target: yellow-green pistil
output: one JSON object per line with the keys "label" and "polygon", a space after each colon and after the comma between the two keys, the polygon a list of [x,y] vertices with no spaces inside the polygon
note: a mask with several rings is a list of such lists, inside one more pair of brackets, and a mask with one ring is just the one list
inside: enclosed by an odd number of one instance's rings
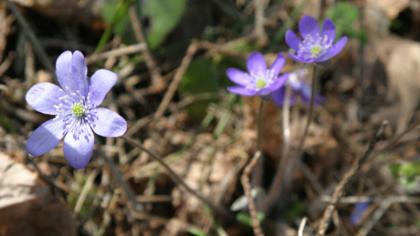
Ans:
{"label": "yellow-green pistil", "polygon": [[71,109],[74,116],[75,115],[77,117],[83,117],[81,116],[85,115],[85,110],[82,104],[78,103],[77,103],[73,104],[73,105]]}
{"label": "yellow-green pistil", "polygon": [[316,45],[311,48],[311,53],[313,57],[318,57],[321,52],[322,52],[322,47],[320,45]]}
{"label": "yellow-green pistil", "polygon": [[265,88],[267,84],[265,80],[261,78],[258,78],[256,81],[256,88],[260,89]]}

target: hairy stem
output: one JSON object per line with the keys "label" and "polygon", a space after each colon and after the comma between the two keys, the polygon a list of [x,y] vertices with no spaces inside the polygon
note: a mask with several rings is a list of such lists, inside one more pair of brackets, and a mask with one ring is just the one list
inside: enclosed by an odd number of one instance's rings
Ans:
{"label": "hairy stem", "polygon": [[[304,129],[304,131],[299,143],[296,157],[291,158],[287,155],[290,144],[288,143],[290,139],[290,129],[283,132],[284,139],[285,145],[283,151],[283,155],[281,159],[273,181],[271,185],[265,201],[262,208],[265,213],[270,209],[277,200],[282,192],[286,192],[288,191],[291,179],[290,177],[286,182],[285,178],[292,175],[296,163],[300,158],[303,152],[303,146],[308,133],[309,127],[313,116],[315,95],[316,86],[317,78],[317,69],[314,65],[313,78],[311,88],[310,106],[309,107],[307,120]],[[289,129],[289,125],[287,120],[289,120],[289,109],[287,107],[287,111],[283,111],[283,129]],[[290,97],[287,102],[287,95],[286,93],[286,99],[285,103],[288,102],[290,106]],[[286,109],[284,106],[283,109]]]}

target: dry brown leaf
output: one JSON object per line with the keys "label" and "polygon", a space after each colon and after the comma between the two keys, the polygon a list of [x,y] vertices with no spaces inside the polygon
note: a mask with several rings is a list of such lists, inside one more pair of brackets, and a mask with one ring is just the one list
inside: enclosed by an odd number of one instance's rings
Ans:
{"label": "dry brown leaf", "polygon": [[29,170],[23,165],[19,163],[2,153],[0,153],[0,236],[13,235],[18,235],[22,236],[29,235],[64,235],[69,236],[76,235],[76,223],[69,209],[61,202],[56,198],[52,196],[47,186],[40,181],[37,175]]}
{"label": "dry brown leaf", "polygon": [[376,53],[384,64],[388,79],[388,94],[399,99],[397,118],[397,131],[400,132],[406,128],[408,123],[411,118],[420,99],[420,43],[392,36],[388,36],[376,41],[372,44]]}

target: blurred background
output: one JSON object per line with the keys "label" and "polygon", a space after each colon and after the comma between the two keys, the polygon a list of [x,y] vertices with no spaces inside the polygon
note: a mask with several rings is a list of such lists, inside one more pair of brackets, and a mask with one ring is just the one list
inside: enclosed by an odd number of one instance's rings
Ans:
{"label": "blurred background", "polygon": [[[245,60],[251,51],[262,51],[270,64],[279,52],[288,52],[283,36],[288,29],[296,30],[299,19],[305,14],[321,19],[330,18],[336,23],[337,37],[345,35],[350,39],[343,52],[321,68],[317,92],[326,99],[316,110],[298,167],[287,177],[290,185],[268,209],[260,210],[260,206],[274,178],[283,148],[281,114],[282,108],[269,101],[263,115],[262,140],[263,161],[260,187],[254,189],[259,218],[265,235],[314,235],[337,184],[356,159],[362,156],[383,120],[389,121],[369,157],[348,184],[337,204],[326,235],[420,235],[420,147],[419,143],[420,49],[420,1],[416,0],[94,0],[1,0],[0,5],[0,235],[253,235],[247,203],[239,177],[256,150],[256,115],[260,98],[242,98],[227,92],[228,81],[225,72],[228,67],[245,68]],[[172,180],[165,170],[145,153],[120,139],[97,138],[94,156],[85,170],[72,170],[63,158],[62,145],[36,159],[30,158],[25,150],[26,139],[32,130],[49,118],[32,110],[25,102],[25,93],[35,83],[45,81],[56,83],[54,69],[56,57],[65,50],[80,50],[86,55],[90,76],[97,69],[106,68],[116,72],[120,78],[103,103],[127,119],[129,126],[126,136],[137,140],[160,157],[195,190],[201,193],[213,203],[229,211],[230,217],[218,215]],[[296,151],[307,115],[305,104],[298,103],[291,107],[291,153]],[[290,72],[306,66],[288,61],[284,71]],[[303,218],[307,220],[303,231],[297,232]]]}

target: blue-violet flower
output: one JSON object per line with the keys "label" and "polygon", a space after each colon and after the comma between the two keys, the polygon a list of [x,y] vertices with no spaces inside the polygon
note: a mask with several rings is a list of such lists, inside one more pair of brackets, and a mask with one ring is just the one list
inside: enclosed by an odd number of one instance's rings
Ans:
{"label": "blue-violet flower", "polygon": [[115,112],[105,108],[98,107],[102,102],[107,94],[117,81],[117,75],[109,70],[101,69],[95,72],[89,80],[87,76],[87,66],[83,54],[78,51],[73,52],[67,51],[59,56],[56,62],[56,75],[61,88],[51,83],[45,82],[38,83],[30,88],[25,97],[28,104],[37,111],[49,115],[53,115],[56,117],[49,120],[39,126],[30,136],[27,142],[26,148],[31,155],[35,157],[42,155],[52,149],[64,138],[64,156],[73,168],[84,168],[88,163],[92,156],[94,145],[94,133],[106,137],[117,137],[122,135],[126,132],[127,126],[127,121]]}
{"label": "blue-violet flower", "polygon": [[289,55],[295,61],[303,63],[318,63],[326,61],[340,53],[346,44],[348,39],[345,36],[341,37],[334,45],[334,42],[336,35],[335,25],[329,18],[324,21],[321,31],[316,19],[310,16],[303,16],[299,23],[299,27],[300,37],[296,35],[293,31],[289,30],[286,32],[285,39],[286,42],[291,49]]}
{"label": "blue-violet flower", "polygon": [[274,91],[280,88],[285,82],[287,78],[288,74],[280,75],[279,74],[285,63],[285,60],[282,54],[278,54],[277,58],[275,60],[272,64],[270,68],[267,67],[264,57],[260,52],[254,52],[250,54],[247,60],[247,72],[234,68],[228,68],[226,72],[229,79],[237,85],[235,86],[228,87],[229,92],[245,96],[262,96],[264,97],[271,94]]}
{"label": "blue-violet flower", "polygon": [[[295,71],[290,73],[289,72],[289,76],[287,80],[286,85],[277,90],[272,93],[272,98],[275,103],[279,106],[283,106],[286,94],[286,90],[287,86],[291,90],[289,103],[292,105],[296,102],[298,96],[305,104],[309,105],[310,101],[311,93],[311,87],[306,81],[308,74],[308,70],[304,69],[299,69]],[[315,95],[314,102],[315,106],[319,105],[323,102],[324,98],[318,95]]]}

